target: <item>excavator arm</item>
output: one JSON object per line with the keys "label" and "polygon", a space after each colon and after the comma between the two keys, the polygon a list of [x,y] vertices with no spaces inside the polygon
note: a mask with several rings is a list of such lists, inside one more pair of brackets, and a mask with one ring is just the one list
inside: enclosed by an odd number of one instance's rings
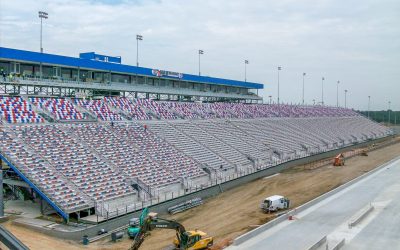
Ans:
{"label": "excavator arm", "polygon": [[158,218],[154,218],[147,216],[141,224],[139,233],[135,236],[134,242],[130,249],[131,250],[138,250],[141,245],[144,241],[145,237],[149,235],[149,231],[151,231],[156,228],[161,229],[172,229],[176,231],[176,235],[179,242],[180,249],[186,249],[189,237],[184,227],[179,223],[175,221]]}

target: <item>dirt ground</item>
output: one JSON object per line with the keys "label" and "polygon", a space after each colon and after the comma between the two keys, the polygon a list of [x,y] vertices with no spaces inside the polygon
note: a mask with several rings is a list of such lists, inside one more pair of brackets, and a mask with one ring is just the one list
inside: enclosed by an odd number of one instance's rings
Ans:
{"label": "dirt ground", "polygon": [[[276,194],[284,195],[290,199],[292,207],[298,206],[384,163],[400,155],[400,142],[393,145],[370,152],[368,156],[356,156],[347,160],[344,167],[323,166],[312,170],[304,170],[304,166],[298,166],[285,171],[275,176],[260,179],[225,192],[213,198],[208,199],[203,205],[185,212],[171,216],[164,216],[164,218],[177,220],[185,226],[187,230],[199,229],[214,237],[215,249],[220,249],[236,237],[272,219],[274,215],[265,214],[258,208],[262,199],[268,196]],[[109,239],[93,243],[88,246],[84,246],[76,242],[57,239],[7,222],[5,226],[31,249],[108,249],[128,249],[133,241],[127,238],[117,243],[110,243]],[[146,250],[162,249],[170,245],[176,233],[171,230],[154,230],[142,245],[141,249]]]}

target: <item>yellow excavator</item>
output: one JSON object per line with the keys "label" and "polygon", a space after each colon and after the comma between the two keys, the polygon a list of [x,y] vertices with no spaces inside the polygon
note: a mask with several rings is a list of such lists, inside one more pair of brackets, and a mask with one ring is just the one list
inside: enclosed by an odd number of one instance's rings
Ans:
{"label": "yellow excavator", "polygon": [[133,245],[130,248],[130,250],[138,250],[145,239],[149,235],[152,230],[156,228],[161,229],[172,229],[176,231],[176,237],[173,242],[176,249],[183,250],[195,250],[206,249],[210,248],[213,244],[213,237],[207,237],[207,234],[203,232],[198,230],[190,231],[186,231],[183,225],[173,220],[162,219],[157,217],[157,213],[149,213],[146,207],[142,212],[139,221],[139,231],[135,236]]}

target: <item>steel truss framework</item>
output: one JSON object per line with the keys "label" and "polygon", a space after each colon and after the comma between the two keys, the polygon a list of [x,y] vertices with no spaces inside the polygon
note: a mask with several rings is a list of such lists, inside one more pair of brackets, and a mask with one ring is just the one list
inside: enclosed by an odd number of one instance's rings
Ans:
{"label": "steel truss framework", "polygon": [[109,96],[122,96],[132,98],[145,98],[158,100],[175,101],[192,101],[215,102],[225,102],[248,103],[259,103],[263,100],[242,99],[225,97],[207,96],[172,94],[165,94],[152,92],[134,91],[126,91],[94,88],[96,87],[91,88],[87,86],[81,87],[78,85],[73,87],[65,86],[52,86],[47,83],[42,85],[37,83],[33,84],[26,83],[22,84],[17,82],[0,81],[0,95],[20,95],[41,96],[64,97],[73,97],[82,96],[90,98],[90,97]]}

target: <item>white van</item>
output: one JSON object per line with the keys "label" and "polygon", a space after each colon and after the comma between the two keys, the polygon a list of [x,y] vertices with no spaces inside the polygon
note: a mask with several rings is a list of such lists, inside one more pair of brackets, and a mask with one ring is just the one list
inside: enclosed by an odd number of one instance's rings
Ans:
{"label": "white van", "polygon": [[289,208],[290,202],[290,200],[280,195],[274,195],[264,199],[261,204],[261,208],[266,212],[271,212],[276,211],[281,209],[285,209]]}

